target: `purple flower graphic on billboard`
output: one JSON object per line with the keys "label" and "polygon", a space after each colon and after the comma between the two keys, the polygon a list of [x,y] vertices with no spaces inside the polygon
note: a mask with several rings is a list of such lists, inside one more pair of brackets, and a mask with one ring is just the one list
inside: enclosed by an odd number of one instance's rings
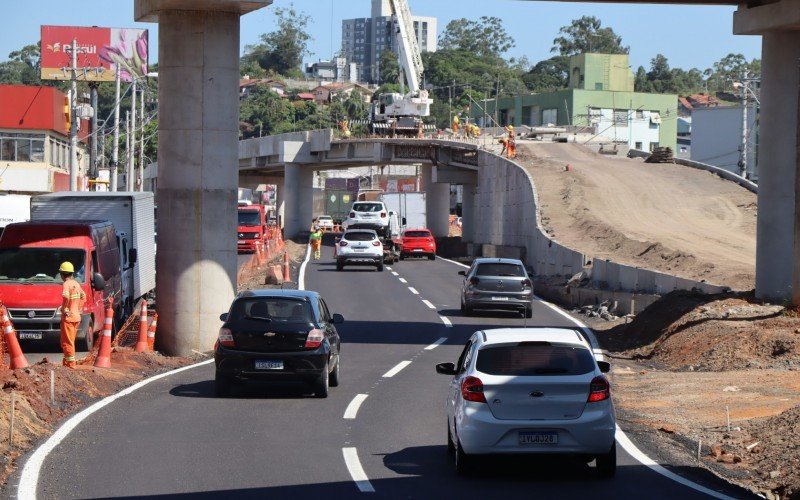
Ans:
{"label": "purple flower graphic on billboard", "polygon": [[111,43],[99,49],[99,57],[112,65],[112,69],[118,70],[122,81],[130,82],[134,78],[140,78],[146,76],[148,71],[148,30],[128,29],[111,29]]}

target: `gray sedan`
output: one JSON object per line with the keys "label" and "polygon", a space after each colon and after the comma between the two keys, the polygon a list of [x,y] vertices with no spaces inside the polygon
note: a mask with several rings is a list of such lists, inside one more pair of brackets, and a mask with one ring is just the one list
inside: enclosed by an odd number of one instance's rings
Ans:
{"label": "gray sedan", "polygon": [[490,258],[480,258],[475,260],[469,270],[458,272],[464,276],[461,300],[461,311],[469,316],[475,308],[490,309],[519,310],[529,319],[532,314],[533,284],[525,267],[520,260],[514,259]]}

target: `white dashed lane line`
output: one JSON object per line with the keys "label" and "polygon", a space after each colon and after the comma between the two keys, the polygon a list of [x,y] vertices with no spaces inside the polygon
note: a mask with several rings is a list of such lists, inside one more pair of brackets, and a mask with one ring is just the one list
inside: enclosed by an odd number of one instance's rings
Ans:
{"label": "white dashed lane line", "polygon": [[347,407],[342,418],[347,419],[355,419],[357,415],[359,409],[363,402],[367,399],[368,395],[366,394],[357,394],[350,403]]}
{"label": "white dashed lane line", "polygon": [[351,477],[360,491],[364,493],[374,493],[375,489],[370,482],[359,460],[356,448],[352,447],[342,448],[345,464]]}
{"label": "white dashed lane line", "polygon": [[393,271],[390,273],[395,276],[399,276],[399,274],[397,272]]}
{"label": "white dashed lane line", "polygon": [[399,281],[404,284],[407,284],[407,280],[406,280],[403,278],[399,278]]}
{"label": "white dashed lane line", "polygon": [[425,305],[431,309],[436,309],[436,308],[430,301],[423,299],[422,301]]}
{"label": "white dashed lane line", "polygon": [[390,378],[394,376],[402,370],[407,366],[411,364],[411,361],[406,360],[399,363],[383,375],[383,378]]}
{"label": "white dashed lane line", "polygon": [[419,293],[416,289],[412,287],[408,287],[409,291],[416,295],[419,295]]}
{"label": "white dashed lane line", "polygon": [[426,349],[423,350],[432,350],[434,349],[448,340],[448,338],[446,337],[442,337],[432,344],[424,348]]}
{"label": "white dashed lane line", "polygon": [[453,327],[453,325],[451,321],[445,316],[440,316],[441,321],[445,324],[446,327],[451,328]]}

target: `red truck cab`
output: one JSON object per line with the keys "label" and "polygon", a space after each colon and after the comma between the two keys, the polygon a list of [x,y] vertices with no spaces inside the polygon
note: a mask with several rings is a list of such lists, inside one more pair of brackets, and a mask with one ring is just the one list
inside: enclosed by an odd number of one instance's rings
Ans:
{"label": "red truck cab", "polygon": [[86,295],[86,300],[81,316],[77,339],[78,348],[90,350],[96,335],[103,328],[104,302],[108,296],[121,296],[122,285],[119,248],[113,223],[106,221],[43,221],[9,224],[0,238],[0,298],[7,308],[21,341],[57,341],[60,337],[60,326],[63,283],[58,270],[62,262],[71,262],[76,271],[74,276]]}
{"label": "red truck cab", "polygon": [[265,242],[268,238],[266,211],[263,205],[254,205],[240,205],[238,209],[238,222],[237,226],[238,240],[237,248],[239,253],[246,252],[256,252],[256,242]]}

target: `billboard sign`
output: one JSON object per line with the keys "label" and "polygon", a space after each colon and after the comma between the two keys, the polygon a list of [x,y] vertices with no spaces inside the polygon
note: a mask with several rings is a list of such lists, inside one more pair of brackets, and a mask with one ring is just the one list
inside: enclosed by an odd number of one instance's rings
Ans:
{"label": "billboard sign", "polygon": [[71,72],[65,68],[71,67],[71,55],[70,50],[73,40],[77,41],[78,46],[77,63],[79,81],[115,81],[115,72],[119,70],[122,81],[129,82],[135,77],[145,77],[148,71],[148,30],[138,29],[58,26],[41,26],[41,80],[70,80]]}

